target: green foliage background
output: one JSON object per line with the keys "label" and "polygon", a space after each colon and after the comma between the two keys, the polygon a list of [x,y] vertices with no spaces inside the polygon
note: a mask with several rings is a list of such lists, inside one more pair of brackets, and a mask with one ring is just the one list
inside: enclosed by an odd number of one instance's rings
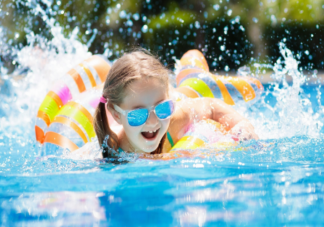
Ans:
{"label": "green foliage background", "polygon": [[[51,38],[49,27],[42,19],[40,15],[31,15],[30,10],[31,2],[38,3],[48,16],[52,18],[63,27],[64,33],[68,36],[76,26],[80,29],[78,36],[83,43],[88,43],[90,39],[94,38],[89,48],[92,53],[102,53],[109,48],[109,58],[114,59],[124,52],[140,45],[158,54],[166,64],[173,65],[175,57],[180,58],[188,49],[197,48],[204,52],[212,70],[235,70],[240,66],[254,62],[264,62],[273,63],[279,56],[278,43],[283,40],[287,45],[301,61],[301,66],[306,69],[324,69],[323,39],[324,35],[324,0],[181,0],[177,1],[171,0],[109,0],[105,1],[97,0],[83,1],[79,0],[33,1],[15,1],[1,0],[0,24],[6,31],[5,39],[8,44],[23,47],[26,43],[26,34],[32,31],[36,34]],[[5,54],[3,50],[0,56],[4,59]]]}

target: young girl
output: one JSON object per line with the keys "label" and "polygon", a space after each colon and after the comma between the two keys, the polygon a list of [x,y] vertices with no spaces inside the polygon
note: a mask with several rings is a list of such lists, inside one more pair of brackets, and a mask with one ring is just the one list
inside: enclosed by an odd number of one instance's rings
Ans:
{"label": "young girl", "polygon": [[[108,134],[107,146],[117,151],[122,151],[148,154],[158,154],[167,152],[172,148],[167,137],[172,138],[174,144],[185,134],[186,130],[195,120],[210,119],[214,120],[222,124],[226,130],[242,139],[258,139],[258,138],[251,123],[222,101],[214,98],[207,98],[187,99],[177,102],[171,99],[172,88],[169,84],[169,71],[156,58],[146,51],[133,51],[135,52],[125,54],[115,62],[110,70],[105,82],[101,99],[94,116],[94,128],[97,135],[100,146],[102,146],[105,138]],[[114,120],[123,127],[110,127]],[[110,157],[109,153],[104,149],[103,157]]]}

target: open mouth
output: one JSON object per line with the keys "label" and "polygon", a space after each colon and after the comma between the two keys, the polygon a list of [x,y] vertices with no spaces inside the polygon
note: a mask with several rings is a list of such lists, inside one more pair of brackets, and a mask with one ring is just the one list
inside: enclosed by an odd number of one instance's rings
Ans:
{"label": "open mouth", "polygon": [[159,131],[159,129],[158,129],[154,131],[147,131],[141,132],[142,136],[146,139],[149,140],[154,140],[156,137]]}

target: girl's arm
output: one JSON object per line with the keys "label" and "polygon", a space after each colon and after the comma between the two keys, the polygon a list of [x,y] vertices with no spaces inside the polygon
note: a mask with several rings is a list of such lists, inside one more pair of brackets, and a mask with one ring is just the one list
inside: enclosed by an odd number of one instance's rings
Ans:
{"label": "girl's arm", "polygon": [[176,128],[178,125],[178,130],[182,129],[177,133],[180,138],[182,137],[186,129],[186,127],[195,121],[199,121],[205,119],[211,119],[216,121],[222,124],[225,128],[230,133],[237,136],[240,140],[254,139],[258,139],[258,136],[255,134],[253,125],[245,118],[238,113],[232,108],[221,100],[213,98],[198,98],[194,99],[186,99],[177,103],[177,109],[174,120],[176,121],[174,125]]}

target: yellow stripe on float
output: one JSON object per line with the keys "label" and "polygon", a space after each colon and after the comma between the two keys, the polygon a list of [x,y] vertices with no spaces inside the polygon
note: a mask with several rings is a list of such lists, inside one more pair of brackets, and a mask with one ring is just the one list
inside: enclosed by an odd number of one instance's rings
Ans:
{"label": "yellow stripe on float", "polygon": [[39,109],[39,111],[41,111],[47,114],[51,121],[53,121],[54,117],[55,117],[59,110],[59,107],[53,98],[47,95],[46,95]]}
{"label": "yellow stripe on float", "polygon": [[219,77],[214,75],[210,73],[208,74],[214,79],[218,86],[221,92],[225,103],[229,104],[230,105],[235,105],[235,103],[231,96],[226,87]]}
{"label": "yellow stripe on float", "polygon": [[92,123],[88,118],[80,109],[75,107],[75,106],[70,105],[70,103],[69,103],[62,107],[62,108],[58,114],[59,115],[63,115],[71,118],[77,121],[83,128],[86,132],[91,142],[91,138],[93,138],[96,136],[95,133]]}
{"label": "yellow stripe on float", "polygon": [[181,83],[179,87],[188,86],[195,90],[196,91],[201,95],[204,97],[207,97],[214,98],[214,96],[208,85],[205,82],[198,78],[190,78]]}
{"label": "yellow stripe on float", "polygon": [[244,80],[240,78],[226,77],[224,77],[222,78],[226,80],[230,83],[240,92],[243,97],[244,101],[247,102],[254,99],[256,97],[255,92],[253,88],[249,83]]}
{"label": "yellow stripe on float", "polygon": [[93,122],[93,118],[92,116],[87,109],[80,104],[73,101],[70,101],[68,104],[78,109],[87,117],[90,122]]}
{"label": "yellow stripe on float", "polygon": [[60,108],[64,105],[63,104],[61,98],[54,92],[53,91],[49,91],[47,95],[48,96],[52,98],[56,103],[59,109]]}
{"label": "yellow stripe on float", "polygon": [[191,74],[198,73],[204,73],[204,70],[195,68],[190,68],[188,69],[184,69],[180,71],[176,77],[176,82],[177,86],[179,85],[182,80],[186,77]]}
{"label": "yellow stripe on float", "polygon": [[200,97],[198,93],[195,90],[188,86],[184,86],[176,88],[176,91],[182,94],[183,94],[189,98],[198,98]]}
{"label": "yellow stripe on float", "polygon": [[172,151],[174,149],[195,149],[204,145],[205,143],[204,141],[196,137],[192,136],[184,136],[172,147]]}

